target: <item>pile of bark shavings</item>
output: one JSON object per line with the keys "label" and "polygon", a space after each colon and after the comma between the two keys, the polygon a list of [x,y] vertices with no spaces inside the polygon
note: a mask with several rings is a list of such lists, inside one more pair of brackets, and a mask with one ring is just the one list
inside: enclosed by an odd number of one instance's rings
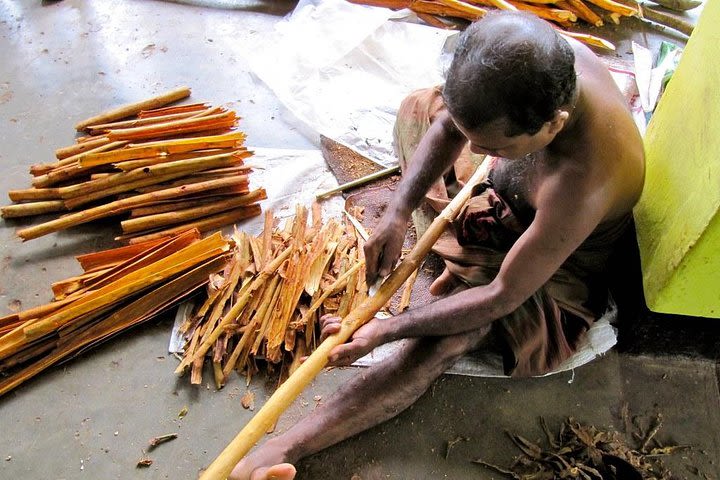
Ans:
{"label": "pile of bark shavings", "polygon": [[[546,447],[528,440],[519,435],[507,433],[522,453],[509,468],[504,468],[479,459],[472,462],[517,480],[543,480],[566,479],[597,480],[623,480],[646,479],[669,480],[678,478],[663,463],[663,458],[691,448],[683,445],[664,445],[656,438],[663,422],[661,413],[649,420],[635,417],[631,420],[626,406],[622,406],[622,415],[625,426],[625,433],[611,429],[603,430],[594,426],[584,425],[572,418],[568,418],[559,428],[557,435],[552,434],[543,418],[539,419],[546,436]],[[694,467],[686,468],[698,478],[711,479]]]}

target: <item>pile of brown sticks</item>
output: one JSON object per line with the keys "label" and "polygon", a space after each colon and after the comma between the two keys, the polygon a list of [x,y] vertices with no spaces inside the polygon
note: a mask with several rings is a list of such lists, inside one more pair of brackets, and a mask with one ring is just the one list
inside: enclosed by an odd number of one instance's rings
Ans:
{"label": "pile of brown sticks", "polygon": [[[347,0],[354,3],[396,9],[408,8],[416,13],[422,20],[431,25],[442,28],[449,27],[441,18],[456,18],[473,21],[483,17],[487,12],[487,8],[507,10],[522,10],[530,12],[541,18],[551,21],[559,27],[568,28],[580,20],[600,28],[608,19],[617,25],[622,17],[640,15],[636,4],[630,5],[613,0],[571,0]],[[614,50],[613,44],[597,36],[562,30],[563,34],[596,47]]]}
{"label": "pile of brown sticks", "polygon": [[313,351],[319,339],[319,318],[326,313],[343,317],[368,297],[365,281],[363,234],[348,219],[323,221],[319,206],[314,204],[310,221],[306,207],[297,206],[295,217],[287,220],[281,228],[271,212],[265,212],[264,232],[256,237],[236,232],[233,255],[224,272],[211,281],[206,299],[198,304],[196,310],[180,328],[187,340],[184,356],[175,374],[182,374],[190,367],[192,384],[201,384],[206,355],[212,364],[216,386],[222,387],[234,369],[249,377],[259,369],[257,360],[264,360],[268,368],[280,364],[280,381],[297,368],[299,359]]}
{"label": "pile of brown sticks", "polygon": [[[77,139],[77,144],[56,150],[56,162],[31,166],[32,188],[9,191],[9,198],[17,204],[0,208],[1,216],[8,218],[54,213],[64,214],[58,218],[16,232],[25,241],[97,219],[129,212],[129,218],[121,222],[123,233],[118,240],[134,243],[165,237],[192,228],[207,232],[262,213],[257,202],[267,197],[263,188],[250,191],[248,175],[252,171],[243,161],[252,155],[243,145],[246,135],[234,130],[238,119],[234,111],[202,104],[154,108],[190,96],[190,88],[182,87],[144,101],[118,108],[79,123],[75,128],[89,135]],[[130,116],[137,116],[129,120],[115,121]]]}
{"label": "pile of brown sticks", "polygon": [[95,344],[149,319],[172,306],[208,282],[210,276],[223,270],[229,258],[231,245],[219,232],[201,240],[198,230],[189,230],[176,236],[84,255],[77,258],[85,273],[81,275],[53,284],[54,302],[0,318],[0,397],[4,394],[58,362],[85,350]]}

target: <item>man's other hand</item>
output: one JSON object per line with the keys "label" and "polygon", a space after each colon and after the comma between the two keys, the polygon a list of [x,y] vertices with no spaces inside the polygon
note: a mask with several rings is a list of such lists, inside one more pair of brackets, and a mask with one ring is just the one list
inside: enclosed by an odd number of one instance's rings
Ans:
{"label": "man's other hand", "polygon": [[[329,365],[334,366],[349,366],[357,360],[373,350],[374,348],[382,343],[378,322],[375,318],[359,328],[352,336],[348,342],[333,348],[328,355]],[[339,332],[341,327],[341,318],[336,316],[326,315],[320,318],[321,332],[321,343],[329,336]]]}

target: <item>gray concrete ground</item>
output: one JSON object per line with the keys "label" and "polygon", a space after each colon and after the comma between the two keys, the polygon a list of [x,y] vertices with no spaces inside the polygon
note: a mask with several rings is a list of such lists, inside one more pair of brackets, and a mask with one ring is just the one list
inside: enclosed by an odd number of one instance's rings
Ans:
{"label": "gray concrete ground", "polygon": [[[179,84],[192,85],[196,99],[219,103],[230,102],[243,118],[242,125],[251,145],[293,148],[312,147],[315,140],[301,137],[271,93],[252,79],[242,56],[247,40],[259,37],[272,42],[271,27],[294,6],[292,2],[185,2],[74,0],[47,2],[0,0],[0,202],[5,204],[7,190],[28,185],[28,165],[51,159],[53,149],[72,143],[74,121],[110,106]],[[710,338],[701,326],[691,327],[692,320],[678,317],[654,323],[636,323],[625,347],[573,372],[545,378],[512,380],[443,376],[417,404],[396,419],[308,459],[301,463],[299,479],[371,479],[502,478],[470,461],[478,458],[506,466],[517,453],[504,431],[514,432],[534,440],[543,436],[537,420],[542,415],[554,429],[568,415],[589,424],[620,429],[619,410],[626,401],[633,413],[648,419],[660,411],[666,420],[659,439],[695,447],[669,461],[679,478],[718,478],[720,471],[720,419],[717,375],[718,335]],[[166,317],[114,340],[59,367],[53,368],[0,400],[0,479],[195,478],[254,414],[240,405],[246,382],[236,377],[220,392],[208,386],[195,389],[172,375],[177,361],[166,353],[170,319]],[[80,272],[72,256],[110,246],[115,227],[107,223],[91,224],[22,244],[13,234],[16,227],[35,222],[9,221],[0,226],[0,315],[46,302],[50,283]],[[314,408],[357,369],[337,369],[322,373],[280,421],[275,431],[281,431]],[[135,469],[149,438],[176,431],[179,438],[147,454],[154,462],[148,469]],[[272,381],[258,376],[250,385],[259,407],[272,391]],[[679,341],[668,327],[682,322],[685,347],[679,356],[665,354]],[[638,26],[639,38],[652,45],[660,37]],[[626,30],[614,29],[624,55],[630,35]],[[447,444],[463,438],[448,451]]]}

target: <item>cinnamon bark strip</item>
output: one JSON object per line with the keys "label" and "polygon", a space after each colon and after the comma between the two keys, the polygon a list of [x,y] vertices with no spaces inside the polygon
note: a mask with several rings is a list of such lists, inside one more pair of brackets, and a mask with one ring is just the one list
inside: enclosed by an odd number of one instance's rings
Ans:
{"label": "cinnamon bark strip", "polygon": [[246,206],[267,198],[265,190],[261,188],[239,197],[213,203],[208,205],[204,205],[175,211],[131,219],[121,222],[122,232],[127,234],[150,230],[191,220],[208,216],[217,213],[229,210],[242,206]]}
{"label": "cinnamon bark strip", "polygon": [[612,13],[616,13],[623,16],[638,16],[640,11],[636,8],[617,2],[613,0],[587,0],[591,3]]}
{"label": "cinnamon bark strip", "polygon": [[199,241],[152,264],[134,271],[115,282],[88,293],[80,299],[49,316],[23,329],[26,338],[31,339],[48,333],[58,328],[79,316],[105,306],[115,303],[121,299],[159,283],[191,267],[219,255],[228,250],[229,246],[221,235],[217,234]]}
{"label": "cinnamon bark strip", "polygon": [[432,14],[449,17],[455,17],[462,18],[473,21],[483,17],[488,10],[456,0],[443,0],[443,3],[427,0],[413,0],[410,9],[420,13]]}
{"label": "cinnamon bark strip", "polygon": [[144,118],[160,116],[177,113],[198,112],[208,108],[208,103],[192,103],[194,104],[189,104],[157,108],[140,111],[137,116],[140,118]]}
{"label": "cinnamon bark strip", "polygon": [[226,261],[225,257],[216,257],[205,262],[123,308],[83,332],[82,336],[74,338],[70,337],[63,345],[19,372],[0,381],[0,397],[54,364],[81,351],[89,346],[147,320],[207,282],[208,276],[220,270]]}
{"label": "cinnamon bark strip", "polygon": [[135,256],[109,269],[104,273],[93,278],[84,287],[96,290],[115,281],[120,280],[131,273],[147,266],[177,252],[182,249],[188,247],[200,239],[200,233],[196,230],[187,230],[154,246],[146,248]]}
{"label": "cinnamon bark strip", "polygon": [[122,147],[129,142],[124,141],[115,141],[94,149],[88,152],[83,153],[70,157],[58,162],[57,167],[45,174],[39,175],[32,179],[32,185],[37,188],[48,187],[64,181],[91,173],[91,167],[81,167],[76,164],[84,155],[91,153],[102,152]]}
{"label": "cinnamon bark strip", "polygon": [[228,134],[222,135],[188,138],[184,138],[139,144],[131,144],[127,148],[101,153],[85,155],[79,162],[80,166],[91,166],[115,163],[161,155],[166,155],[176,153],[182,153],[206,149],[225,148],[240,146],[245,139],[245,134],[241,132],[233,132]]}
{"label": "cinnamon bark strip", "polygon": [[176,369],[174,374],[182,375],[188,366],[195,361],[202,358],[221,334],[226,326],[236,319],[240,314],[245,306],[252,297],[253,293],[259,289],[280,267],[292,254],[292,248],[288,247],[277,257],[255,276],[243,293],[235,302],[232,307],[223,317],[217,326],[196,349],[191,356],[186,356]]}
{"label": "cinnamon bark strip", "polygon": [[222,197],[213,197],[199,200],[170,201],[160,202],[155,205],[133,209],[130,213],[130,219],[134,219],[142,217],[177,211],[183,210],[189,208],[197,207],[212,204],[218,201],[221,201]]}
{"label": "cinnamon bark strip", "polygon": [[574,12],[578,17],[592,25],[599,27],[603,26],[604,23],[601,17],[592,10],[581,0],[557,0],[556,5],[560,8]]}
{"label": "cinnamon bark strip", "polygon": [[530,12],[541,18],[552,21],[561,22],[573,22],[577,21],[577,17],[573,12],[566,10],[555,8],[551,8],[541,7],[513,0],[509,1],[519,9]]}
{"label": "cinnamon bark strip", "polygon": [[[170,162],[115,174],[111,176],[57,189],[62,199],[66,200],[78,197],[97,199],[119,192],[113,190],[113,187],[124,184],[128,184],[153,177],[164,177],[180,173],[186,175],[193,172],[237,165],[242,163],[242,158],[236,157],[232,152],[218,155],[202,156],[180,161]],[[94,197],[89,194],[102,193],[101,197]]]}
{"label": "cinnamon bark strip", "polygon": [[124,212],[140,206],[144,206],[160,200],[182,197],[232,186],[248,182],[247,176],[239,176],[219,179],[138,195],[70,214],[45,223],[19,230],[17,234],[25,241],[67,228]]}
{"label": "cinnamon bark strip", "polygon": [[108,132],[108,136],[112,141],[125,140],[135,140],[150,139],[169,136],[174,136],[190,132],[198,132],[220,128],[229,128],[235,125],[237,120],[234,110],[222,113],[198,118],[190,118],[141,127],[112,130]]}
{"label": "cinnamon bark strip", "polygon": [[[86,129],[90,135],[98,135],[103,134],[112,129],[131,128],[159,123],[193,117],[199,114],[203,113],[202,109],[201,111],[195,111],[162,115],[155,116],[101,124],[88,126]],[[210,107],[204,111],[211,110]]]}
{"label": "cinnamon bark strip", "polygon": [[35,201],[52,200],[56,200],[60,199],[60,193],[58,188],[29,188],[31,189],[11,190],[8,193],[9,199],[14,202]]}
{"label": "cinnamon bark strip", "polygon": [[572,38],[592,46],[609,50],[614,51],[616,47],[612,43],[606,40],[596,36],[558,29],[557,28],[558,33],[565,36]]}
{"label": "cinnamon bark strip", "polygon": [[187,97],[191,94],[190,88],[184,86],[170,90],[151,98],[142,101],[126,104],[106,111],[100,114],[86,119],[77,123],[75,127],[77,131],[84,131],[88,126],[115,121],[137,114],[143,110],[147,110],[160,107]]}
{"label": "cinnamon bark strip", "polygon": [[126,261],[151,248],[163,242],[163,240],[155,240],[144,243],[135,245],[127,246],[81,255],[75,257],[80,264],[81,268],[86,272],[104,268],[110,265],[114,265],[121,262]]}
{"label": "cinnamon bark strip", "polygon": [[0,215],[4,218],[15,218],[67,211],[67,209],[63,201],[59,200],[49,200],[47,201],[43,201],[6,206],[0,207]]}
{"label": "cinnamon bark strip", "polygon": [[80,142],[73,145],[57,149],[55,153],[56,158],[59,160],[92,150],[93,149],[104,145],[110,143],[110,139],[105,136],[101,136],[84,142]]}
{"label": "cinnamon bark strip", "polygon": [[[260,215],[262,209],[258,204],[247,206],[210,216],[181,226],[168,229],[129,239],[130,244],[151,240],[177,234],[188,228],[196,228],[201,232],[205,232],[238,222],[245,219]],[[117,237],[117,239],[123,240],[123,237]]]}

